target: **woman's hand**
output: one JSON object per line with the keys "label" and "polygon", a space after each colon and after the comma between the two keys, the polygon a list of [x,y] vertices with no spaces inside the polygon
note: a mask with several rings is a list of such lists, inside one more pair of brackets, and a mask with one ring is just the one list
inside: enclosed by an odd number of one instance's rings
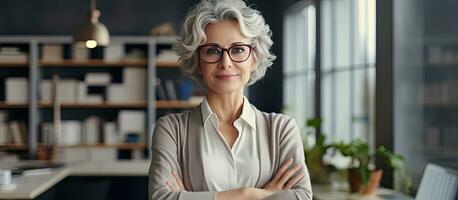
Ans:
{"label": "woman's hand", "polygon": [[171,190],[174,192],[186,191],[183,183],[181,179],[173,169],[171,173],[174,178],[177,185],[176,186],[170,182],[168,181],[166,181],[166,184],[169,188]]}
{"label": "woman's hand", "polygon": [[293,163],[293,159],[288,159],[290,160],[285,161],[277,172],[273,179],[262,188],[271,191],[278,191],[290,189],[306,175],[302,172],[296,175],[295,174],[304,166],[301,164],[297,164],[291,167],[290,167]]}

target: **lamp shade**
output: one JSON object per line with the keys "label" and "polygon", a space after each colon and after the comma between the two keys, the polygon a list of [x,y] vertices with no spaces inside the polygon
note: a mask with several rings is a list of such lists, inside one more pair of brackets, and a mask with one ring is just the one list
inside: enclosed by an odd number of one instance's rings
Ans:
{"label": "lamp shade", "polygon": [[[87,48],[93,48],[96,46],[106,46],[109,44],[110,40],[109,32],[105,25],[99,22],[98,19],[100,15],[100,11],[94,9],[89,12],[88,18],[84,21],[78,26],[76,31],[73,37],[73,41],[76,43],[86,43]],[[92,44],[90,47],[87,42],[91,42]]]}

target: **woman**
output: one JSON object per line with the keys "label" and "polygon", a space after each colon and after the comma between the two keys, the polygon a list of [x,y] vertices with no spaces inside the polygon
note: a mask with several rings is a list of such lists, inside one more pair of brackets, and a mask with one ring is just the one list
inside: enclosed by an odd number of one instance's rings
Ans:
{"label": "woman", "polygon": [[162,117],[157,121],[153,134],[152,159],[149,174],[150,199],[191,199],[195,200],[254,199],[313,199],[308,171],[304,163],[303,147],[298,127],[292,118],[279,114],[260,112],[244,96],[244,87],[254,83],[262,77],[275,58],[269,51],[272,44],[270,29],[259,12],[249,7],[241,0],[204,0],[194,7],[188,14],[175,49],[180,58],[179,63],[185,73],[197,81],[202,82],[207,88],[206,97],[200,105],[191,111]]}

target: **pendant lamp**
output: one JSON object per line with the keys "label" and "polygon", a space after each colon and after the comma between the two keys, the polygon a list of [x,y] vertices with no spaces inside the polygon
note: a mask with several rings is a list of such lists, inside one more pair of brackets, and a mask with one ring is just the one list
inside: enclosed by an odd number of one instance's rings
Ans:
{"label": "pendant lamp", "polygon": [[96,0],[91,0],[90,10],[88,14],[88,19],[85,19],[78,27],[73,37],[74,43],[81,44],[85,45],[88,48],[94,48],[98,46],[106,46],[109,44],[110,38],[108,30],[105,25],[99,22],[100,11],[96,9]]}

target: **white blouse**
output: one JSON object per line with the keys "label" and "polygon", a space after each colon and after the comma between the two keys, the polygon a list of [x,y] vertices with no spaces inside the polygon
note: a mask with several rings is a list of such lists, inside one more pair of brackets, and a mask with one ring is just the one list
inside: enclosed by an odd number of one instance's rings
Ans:
{"label": "white blouse", "polygon": [[239,118],[235,120],[234,125],[239,134],[231,150],[218,128],[219,122],[217,115],[213,113],[206,99],[205,98],[201,106],[202,116],[202,121],[204,129],[203,137],[201,137],[200,147],[202,152],[202,157],[203,163],[210,163],[203,166],[207,184],[210,191],[221,191],[245,187],[255,187],[260,175],[260,159],[259,155],[260,149],[256,134],[256,125],[255,112],[251,107],[249,101],[244,97],[242,112]]}

